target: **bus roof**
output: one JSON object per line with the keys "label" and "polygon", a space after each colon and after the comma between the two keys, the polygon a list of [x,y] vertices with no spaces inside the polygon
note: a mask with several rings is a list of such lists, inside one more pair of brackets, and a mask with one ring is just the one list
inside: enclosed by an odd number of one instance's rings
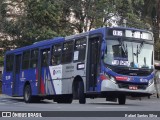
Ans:
{"label": "bus roof", "polygon": [[7,51],[6,54],[10,54],[22,51],[30,49],[32,49],[43,46],[48,45],[55,43],[62,42],[64,41],[64,37],[56,37],[56,38],[44,40],[39,42],[34,43],[31,45],[19,48],[15,49],[16,50]]}
{"label": "bus roof", "polygon": [[94,29],[90,31],[86,32],[73,35],[69,36],[66,36],[65,39],[66,40],[72,39],[77,38],[75,39],[85,36],[94,34],[98,33],[96,34],[101,33],[105,30],[106,27],[102,27],[100,28]]}

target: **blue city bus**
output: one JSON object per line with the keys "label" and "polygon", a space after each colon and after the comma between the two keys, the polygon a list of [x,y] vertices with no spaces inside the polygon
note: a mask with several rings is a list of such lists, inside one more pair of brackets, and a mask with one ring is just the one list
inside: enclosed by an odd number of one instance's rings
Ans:
{"label": "blue city bus", "polygon": [[59,37],[38,42],[31,45],[6,52],[5,57],[4,65],[3,84],[2,88],[3,94],[15,97],[23,97],[25,102],[28,103],[35,101],[39,101],[43,99],[53,99],[54,102],[61,103],[72,103],[72,99],[78,99],[80,104],[86,104],[86,98],[106,98],[106,100],[118,100],[119,104],[126,104],[126,96],[138,97],[149,96],[155,92],[154,85],[154,42],[152,33],[148,31],[133,28],[113,27],[104,27],[97,29],[91,31],[75,35],[64,37]]}

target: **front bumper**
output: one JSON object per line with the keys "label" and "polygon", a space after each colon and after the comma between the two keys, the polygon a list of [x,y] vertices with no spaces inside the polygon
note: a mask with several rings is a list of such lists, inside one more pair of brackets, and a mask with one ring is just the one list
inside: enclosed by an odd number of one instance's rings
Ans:
{"label": "front bumper", "polygon": [[154,85],[154,83],[153,83],[149,86],[146,87],[146,89],[142,89],[132,90],[125,88],[119,88],[118,84],[116,84],[113,82],[109,80],[103,80],[101,84],[101,92],[109,92],[120,93],[124,94],[123,93],[130,96],[148,96],[154,94],[156,91]]}

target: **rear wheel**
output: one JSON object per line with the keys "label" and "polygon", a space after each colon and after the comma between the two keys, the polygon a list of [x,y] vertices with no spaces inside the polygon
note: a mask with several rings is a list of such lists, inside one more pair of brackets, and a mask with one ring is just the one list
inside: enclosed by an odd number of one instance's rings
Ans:
{"label": "rear wheel", "polygon": [[84,85],[82,81],[80,81],[78,85],[78,91],[79,103],[81,104],[85,104],[86,102],[86,100],[84,90]]}
{"label": "rear wheel", "polygon": [[31,88],[30,85],[26,85],[24,89],[24,101],[27,103],[31,103],[33,99],[32,94]]}
{"label": "rear wheel", "polygon": [[118,97],[118,101],[120,105],[124,105],[126,101],[126,96],[124,95],[122,95]]}

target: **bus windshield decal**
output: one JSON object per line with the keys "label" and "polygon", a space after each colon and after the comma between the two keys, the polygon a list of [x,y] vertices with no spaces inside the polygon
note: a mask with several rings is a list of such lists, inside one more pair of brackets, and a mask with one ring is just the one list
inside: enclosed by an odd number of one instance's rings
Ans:
{"label": "bus windshield decal", "polygon": [[130,63],[127,58],[114,58],[113,62],[112,60],[112,65],[120,65],[129,66],[130,64]]}

